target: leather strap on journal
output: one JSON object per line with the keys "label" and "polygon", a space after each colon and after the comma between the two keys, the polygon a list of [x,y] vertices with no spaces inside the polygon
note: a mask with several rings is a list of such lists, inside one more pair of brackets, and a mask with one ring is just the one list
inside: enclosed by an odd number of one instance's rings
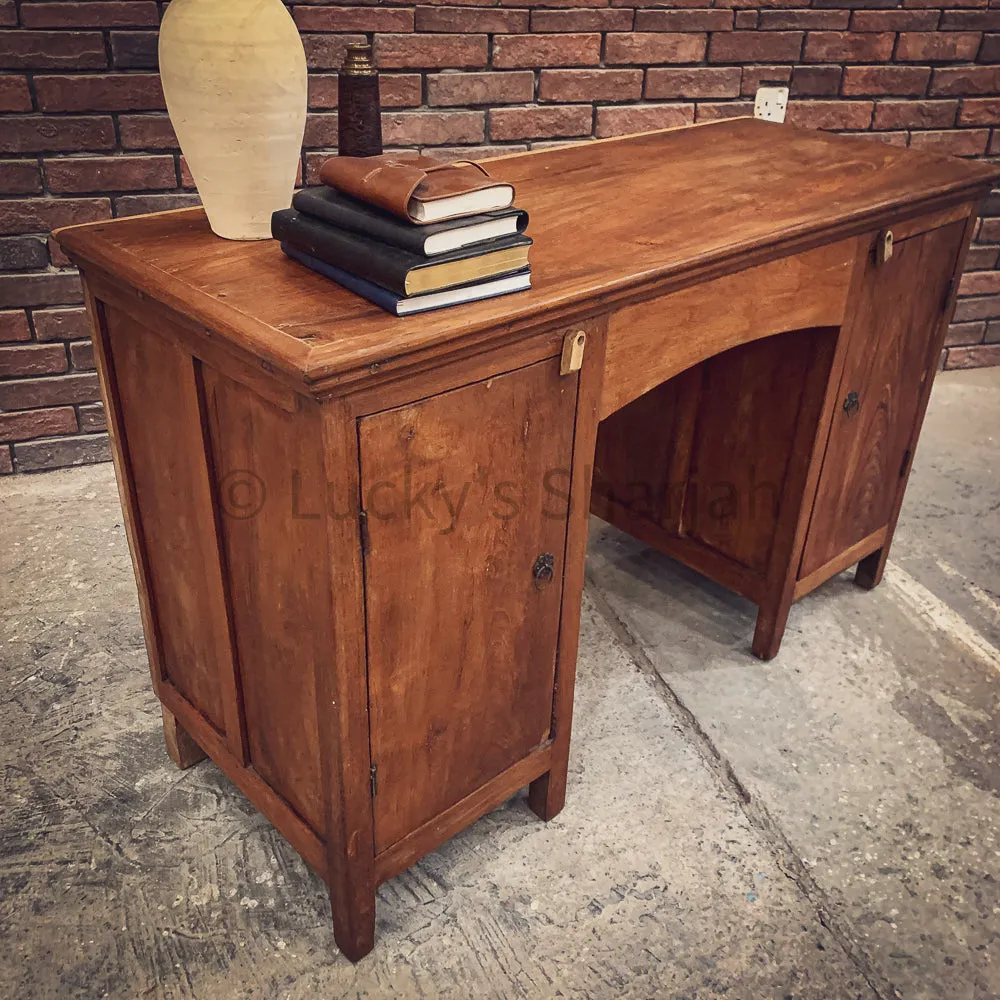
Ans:
{"label": "leather strap on journal", "polygon": [[414,222],[409,212],[409,203],[414,196],[426,200],[463,194],[491,186],[490,174],[481,164],[465,160],[445,163],[420,155],[404,157],[396,153],[369,157],[332,157],[323,164],[320,171],[320,180],[329,186]]}

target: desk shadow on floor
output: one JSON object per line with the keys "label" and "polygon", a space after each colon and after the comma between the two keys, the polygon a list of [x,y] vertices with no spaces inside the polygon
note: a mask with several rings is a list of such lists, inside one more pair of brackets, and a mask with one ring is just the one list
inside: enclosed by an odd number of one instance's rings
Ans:
{"label": "desk shadow on floor", "polygon": [[758,610],[752,603],[669,557],[660,553],[597,518],[592,518],[588,547],[587,566],[588,584],[598,590],[618,612],[625,603],[629,606],[629,617],[656,617],[661,626],[669,629],[671,644],[681,650],[698,651],[697,669],[703,669],[705,660],[716,654],[749,650]]}
{"label": "desk shadow on floor", "polygon": [[[597,518],[592,516],[588,543],[587,572],[588,584],[602,594],[622,621],[655,623],[657,633],[670,643],[673,656],[672,670],[702,670],[723,657],[731,666],[733,654],[752,655],[750,651],[758,610],[753,603],[668,556],[661,553]],[[792,634],[798,626],[798,620],[814,600],[855,592],[851,573],[841,574],[792,606],[787,630]]]}

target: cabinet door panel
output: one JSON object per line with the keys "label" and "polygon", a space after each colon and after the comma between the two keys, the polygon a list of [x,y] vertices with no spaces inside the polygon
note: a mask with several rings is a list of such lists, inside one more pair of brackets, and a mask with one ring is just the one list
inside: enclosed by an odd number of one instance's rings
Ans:
{"label": "cabinet door panel", "polygon": [[937,360],[930,351],[942,324],[945,297],[963,239],[964,220],[897,242],[891,259],[880,265],[870,256],[856,302],[848,306],[854,324],[843,333],[851,338],[799,575],[805,577],[888,523],[897,500],[905,453],[910,444],[924,380],[932,375]]}
{"label": "cabinet door panel", "polygon": [[[365,567],[372,760],[377,769],[377,794],[374,800],[376,850],[380,852],[511,765],[547,739],[550,730],[577,386],[577,376],[561,377],[555,362],[545,362],[359,421],[363,505],[367,513],[368,537]],[[536,578],[532,568],[543,553],[552,556],[552,571]]]}

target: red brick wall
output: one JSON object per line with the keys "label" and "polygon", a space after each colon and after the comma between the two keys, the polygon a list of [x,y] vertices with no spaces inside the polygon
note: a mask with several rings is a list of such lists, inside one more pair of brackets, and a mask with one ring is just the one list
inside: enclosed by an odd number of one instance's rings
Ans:
{"label": "red brick wall", "polygon": [[[291,5],[304,40],[312,75],[303,167],[308,182],[336,140],[336,71],[347,41],[372,38],[383,75],[384,132],[387,145],[472,156],[750,113],[758,81],[790,82],[789,122],[866,135],[885,142],[970,156],[1000,155],[1000,10],[1000,0],[750,0],[545,0],[532,6],[510,0],[441,0],[416,6],[403,0],[329,3],[307,0]],[[197,199],[167,118],[156,70],[156,30],[164,5],[153,0],[0,0],[0,474],[102,460],[108,452],[77,276],[46,235],[55,226],[193,204]],[[944,363],[953,369],[1000,362],[1000,195],[987,208],[963,283]]]}

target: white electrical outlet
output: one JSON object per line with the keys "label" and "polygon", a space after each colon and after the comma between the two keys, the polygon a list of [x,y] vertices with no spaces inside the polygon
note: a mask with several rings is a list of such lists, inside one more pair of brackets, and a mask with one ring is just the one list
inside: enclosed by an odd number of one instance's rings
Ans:
{"label": "white electrical outlet", "polygon": [[760,85],[756,93],[754,108],[754,118],[777,122],[784,122],[789,94],[788,86]]}

